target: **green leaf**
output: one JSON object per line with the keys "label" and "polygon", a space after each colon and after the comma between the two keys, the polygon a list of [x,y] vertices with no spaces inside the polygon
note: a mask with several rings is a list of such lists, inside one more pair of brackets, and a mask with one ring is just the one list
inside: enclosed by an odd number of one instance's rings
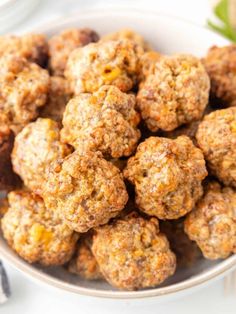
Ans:
{"label": "green leaf", "polygon": [[214,12],[217,17],[224,23],[228,25],[230,24],[228,12],[228,0],[221,0],[216,6],[214,9]]}
{"label": "green leaf", "polygon": [[207,23],[209,27],[210,28],[215,31],[226,37],[231,40],[231,41],[236,42],[236,32],[232,26],[230,22],[228,11],[228,0],[221,0],[216,6],[214,9],[214,12],[216,16],[222,23],[221,27],[217,25],[208,20]]}
{"label": "green leaf", "polygon": [[207,23],[209,27],[210,28],[215,31],[219,33],[225,37],[231,40],[232,41],[236,42],[236,34],[231,31],[228,27],[223,26],[219,26],[213,23],[209,20],[208,19]]}

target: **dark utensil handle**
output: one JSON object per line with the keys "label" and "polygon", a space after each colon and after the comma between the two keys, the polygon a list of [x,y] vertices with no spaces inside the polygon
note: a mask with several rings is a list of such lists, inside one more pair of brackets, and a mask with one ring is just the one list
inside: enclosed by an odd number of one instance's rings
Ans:
{"label": "dark utensil handle", "polygon": [[10,287],[7,275],[3,265],[1,261],[0,262],[0,304],[5,303],[8,299],[9,298],[11,293],[10,288]]}

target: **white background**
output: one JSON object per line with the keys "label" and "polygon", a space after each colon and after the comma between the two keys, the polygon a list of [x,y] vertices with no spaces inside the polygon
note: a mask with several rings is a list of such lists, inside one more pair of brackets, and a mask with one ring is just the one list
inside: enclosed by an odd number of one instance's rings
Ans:
{"label": "white background", "polygon": [[[104,300],[75,295],[60,291],[33,283],[8,265],[5,265],[7,269],[12,289],[12,296],[8,302],[4,305],[0,306],[0,314],[42,314],[47,313],[54,314],[70,313],[93,314],[106,314],[127,313],[144,314],[148,313],[152,314],[156,313],[161,314],[185,314],[189,313],[194,314],[204,313],[217,314],[236,314],[236,289],[226,294],[224,288],[224,280],[220,280],[190,295],[182,297],[176,300],[159,303],[153,299],[149,304],[143,301],[136,302]],[[77,1],[67,0],[42,0],[33,13],[23,22],[10,32],[27,31],[36,26],[60,17],[66,14],[79,12],[80,9],[102,7],[130,7],[152,9],[156,11],[166,13],[193,21],[204,26],[207,18],[211,15],[210,0],[125,0],[114,1],[96,0]]]}

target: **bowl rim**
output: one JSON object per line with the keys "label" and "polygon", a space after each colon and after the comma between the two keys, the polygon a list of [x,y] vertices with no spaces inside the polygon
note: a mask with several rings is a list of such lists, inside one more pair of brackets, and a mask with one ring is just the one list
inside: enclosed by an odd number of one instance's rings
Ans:
{"label": "bowl rim", "polygon": [[11,266],[18,270],[26,276],[42,284],[46,284],[55,288],[78,294],[96,297],[114,299],[140,299],[158,297],[170,295],[195,287],[199,286],[222,275],[236,267],[236,255],[232,255],[228,258],[219,264],[214,266],[209,270],[198,275],[185,280],[179,283],[173,284],[169,286],[136,291],[128,291],[100,290],[78,286],[65,282],[39,270],[19,257],[12,251],[5,251],[3,247],[0,247],[0,257],[7,261]]}
{"label": "bowl rim", "polygon": [[[181,282],[173,284],[169,286],[136,291],[128,291],[100,290],[78,286],[65,282],[39,270],[19,257],[12,251],[5,250],[4,247],[0,246],[0,256],[12,266],[21,272],[26,276],[40,283],[46,284],[55,288],[78,294],[96,297],[115,299],[138,299],[160,297],[174,294],[195,287],[197,287],[211,280],[215,279],[236,267],[236,254],[229,257],[218,264],[213,266],[212,268],[197,275],[189,278]],[[155,11],[119,7],[118,9],[112,8],[84,9],[67,16],[58,18],[52,21],[36,27],[32,28],[32,32],[38,32],[49,33],[61,27],[65,24],[71,23],[74,24],[80,15],[91,17],[95,15],[97,17],[106,14],[112,15],[112,14],[125,16],[124,14],[140,16],[152,15],[154,17],[162,17],[172,20],[174,19],[186,24],[187,27],[190,24],[197,29],[201,29],[209,33],[213,33],[222,39],[222,36],[217,34],[203,26],[183,18]],[[226,43],[230,41],[225,40]]]}

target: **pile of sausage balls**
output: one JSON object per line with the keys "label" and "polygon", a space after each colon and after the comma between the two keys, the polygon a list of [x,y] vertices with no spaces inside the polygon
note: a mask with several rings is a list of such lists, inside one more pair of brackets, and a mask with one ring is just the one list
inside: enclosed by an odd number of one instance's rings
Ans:
{"label": "pile of sausage balls", "polygon": [[0,36],[0,190],[8,193],[6,199],[1,199],[0,217],[2,233],[11,248],[21,257],[30,263],[38,263],[44,266],[63,265],[70,272],[89,280],[105,280],[118,289],[133,290],[157,286],[175,273],[177,267],[194,267],[194,263],[203,256],[208,259],[223,259],[236,252],[236,46],[212,47],[202,60],[191,55],[179,54],[168,56],[158,53],[138,34],[130,30],[123,30],[100,38],[96,32],[90,29],[67,29],[49,39],[39,33],[20,36]]}

